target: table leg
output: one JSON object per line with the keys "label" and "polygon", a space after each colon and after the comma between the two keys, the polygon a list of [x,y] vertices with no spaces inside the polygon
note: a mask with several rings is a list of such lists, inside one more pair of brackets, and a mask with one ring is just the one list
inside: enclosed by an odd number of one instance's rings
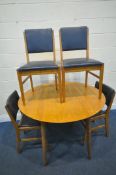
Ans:
{"label": "table leg", "polygon": [[88,155],[88,159],[91,159],[91,155],[92,157],[91,153],[92,155],[91,150],[91,128],[89,119],[87,119],[86,122],[86,137],[87,145]]}
{"label": "table leg", "polygon": [[42,144],[42,157],[44,165],[47,165],[48,161],[47,163],[47,145],[46,136],[45,123],[43,122],[41,122],[41,130]]}

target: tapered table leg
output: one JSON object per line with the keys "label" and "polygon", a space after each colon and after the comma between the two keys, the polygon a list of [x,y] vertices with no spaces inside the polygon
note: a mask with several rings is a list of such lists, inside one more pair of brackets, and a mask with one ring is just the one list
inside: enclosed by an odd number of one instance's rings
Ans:
{"label": "tapered table leg", "polygon": [[47,165],[48,161],[47,163],[47,145],[46,136],[45,123],[43,122],[41,122],[41,130],[42,144],[42,158],[44,165]]}
{"label": "tapered table leg", "polygon": [[92,155],[91,150],[91,128],[89,119],[87,119],[86,122],[86,137],[87,145],[88,155],[88,159],[91,159]]}

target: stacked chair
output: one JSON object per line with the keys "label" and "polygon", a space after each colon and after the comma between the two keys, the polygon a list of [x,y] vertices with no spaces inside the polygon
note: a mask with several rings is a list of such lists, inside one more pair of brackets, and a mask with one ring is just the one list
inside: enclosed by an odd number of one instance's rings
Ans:
{"label": "stacked chair", "polygon": [[[61,64],[62,83],[62,101],[65,102],[65,73],[72,72],[79,72],[84,71],[86,72],[85,79],[85,87],[87,87],[88,75],[88,73],[94,76],[99,79],[100,84],[99,87],[99,98],[101,98],[102,91],[103,73],[104,69],[104,65],[102,62],[92,59],[89,58],[89,31],[88,27],[84,26],[80,27],[68,27],[62,28],[59,30],[60,46]],[[76,58],[64,59],[63,54],[64,51],[73,51],[75,50],[85,50],[86,52],[86,56],[83,58]],[[90,71],[95,71],[97,70],[100,72],[99,75],[100,76]]]}
{"label": "stacked chair", "polygon": [[[25,101],[23,84],[29,79],[31,79],[30,80],[32,91],[34,91],[33,83],[32,79],[32,75],[52,74],[56,75],[55,76],[56,90],[57,88],[57,78],[58,76],[59,91],[61,90],[61,86],[60,88],[61,82],[60,69],[56,63],[55,48],[54,33],[52,29],[51,28],[49,29],[33,29],[25,30],[24,33],[25,47],[26,51],[27,63],[17,69],[17,73],[18,77],[20,90],[23,103],[25,106]],[[53,59],[52,61],[47,58],[46,60],[40,61],[41,60],[35,61],[30,61],[29,57],[31,53],[32,54],[39,53],[44,53],[46,52],[52,52],[53,54]],[[60,98],[60,103],[61,101],[61,92],[59,92]],[[26,77],[23,81],[23,77],[26,76]]]}

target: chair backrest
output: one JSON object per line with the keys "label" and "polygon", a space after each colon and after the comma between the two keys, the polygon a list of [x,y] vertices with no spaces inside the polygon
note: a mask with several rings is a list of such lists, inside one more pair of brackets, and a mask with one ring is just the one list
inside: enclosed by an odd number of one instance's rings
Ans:
{"label": "chair backrest", "polygon": [[7,113],[8,113],[10,118],[13,123],[13,125],[17,126],[16,125],[16,121],[17,115],[18,109],[19,111],[18,104],[19,96],[16,90],[11,94],[10,95],[7,100],[6,103],[5,107],[7,111]]}
{"label": "chair backrest", "polygon": [[62,49],[62,51],[80,50],[87,50],[88,46],[88,27],[84,26],[80,27],[65,27],[60,29],[60,40],[62,41],[60,41]]}
{"label": "chair backrest", "polygon": [[50,27],[49,29],[29,29],[24,31],[24,35],[26,47],[27,52],[30,53],[36,53],[49,52],[53,52],[53,31]]}
{"label": "chair backrest", "polygon": [[[107,85],[105,84],[103,84],[102,87],[102,91],[106,99],[106,104],[108,108],[107,107],[108,112],[109,112],[113,102],[113,100],[115,96],[115,90]],[[100,82],[96,81],[95,86],[98,90],[99,88],[99,83]]]}

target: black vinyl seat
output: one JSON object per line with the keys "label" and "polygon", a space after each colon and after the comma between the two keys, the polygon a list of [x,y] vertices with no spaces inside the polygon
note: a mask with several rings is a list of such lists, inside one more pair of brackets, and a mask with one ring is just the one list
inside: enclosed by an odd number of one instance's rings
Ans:
{"label": "black vinyl seat", "polygon": [[[20,90],[23,103],[25,106],[25,101],[23,85],[28,79],[30,79],[31,87],[32,91],[34,91],[33,83],[32,79],[32,75],[39,75],[50,74],[54,74],[55,76],[56,91],[57,89],[59,90],[60,103],[61,101],[61,95],[60,88],[61,90],[60,84],[61,86],[60,68],[59,67],[56,63],[55,47],[54,34],[53,30],[50,28],[46,29],[28,29],[24,31],[25,48],[26,52],[27,63],[21,66],[17,69],[17,73],[18,77]],[[30,61],[30,55],[42,53],[52,53],[52,61],[51,59],[45,58],[46,59],[41,61],[40,62],[39,57],[37,61]],[[23,77],[26,76],[26,77],[23,81]],[[57,83],[59,86],[59,88],[58,88],[57,87]],[[57,81],[57,77],[58,79],[58,84]]]}
{"label": "black vinyl seat", "polygon": [[40,122],[39,122],[36,120],[30,119],[32,118],[25,116],[27,115],[22,114],[22,117],[19,123],[19,127],[27,127],[36,126],[40,126]]}
{"label": "black vinyl seat", "polygon": [[[86,72],[85,77],[85,87],[87,87],[88,79],[88,73],[94,76],[100,80],[99,94],[99,98],[101,98],[102,88],[103,77],[104,65],[105,64],[100,61],[98,61],[90,58],[89,55],[89,30],[87,26],[83,26],[79,27],[66,27],[62,28],[59,30],[60,46],[61,64],[62,82],[62,102],[65,102],[65,73],[74,72],[79,72],[84,71]],[[85,58],[70,58],[68,59],[64,58],[64,52],[72,51],[76,51],[74,50],[81,51],[86,51],[86,55]],[[90,71],[95,71],[97,70],[101,73],[98,75]]]}
{"label": "black vinyl seat", "polygon": [[[108,138],[109,134],[109,122],[110,110],[112,106],[113,101],[115,96],[115,90],[109,86],[105,84],[103,84],[102,87],[102,91],[106,99],[106,104],[105,102],[106,108],[106,109],[100,111],[96,114],[94,116],[90,116],[90,118],[83,120],[82,123],[85,129],[85,140],[87,143],[88,157],[90,160],[92,156],[91,149],[91,135],[92,133],[97,131],[99,129],[104,128],[105,130],[105,134]],[[99,89],[99,83],[98,80],[95,84],[95,88]],[[102,123],[101,121],[102,119]]]}
{"label": "black vinyl seat", "polygon": [[74,68],[78,67],[76,68],[80,67],[84,67],[89,66],[87,67],[92,66],[101,66],[103,63],[97,60],[93,59],[79,58],[73,58],[75,59],[71,58],[73,59],[67,59],[63,60],[63,64],[64,68]]}
{"label": "black vinyl seat", "polygon": [[36,70],[34,71],[41,70],[47,70],[58,69],[58,65],[56,64],[52,61],[32,61],[30,62],[26,64],[25,64],[17,69],[18,72],[23,72],[24,70],[24,72],[28,71],[32,71]]}

